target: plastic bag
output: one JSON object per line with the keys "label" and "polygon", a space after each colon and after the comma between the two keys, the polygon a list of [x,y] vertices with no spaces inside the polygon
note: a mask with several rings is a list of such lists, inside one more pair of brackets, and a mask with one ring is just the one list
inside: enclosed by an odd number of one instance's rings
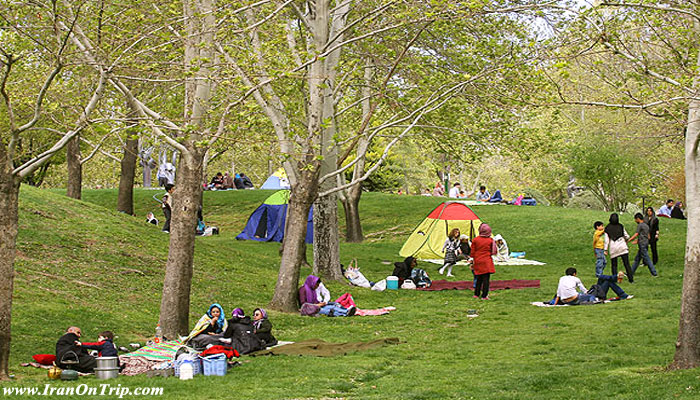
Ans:
{"label": "plastic bag", "polygon": [[386,288],[387,284],[386,279],[381,279],[383,280],[377,282],[373,285],[371,289],[374,290],[378,291],[382,291],[386,290]]}

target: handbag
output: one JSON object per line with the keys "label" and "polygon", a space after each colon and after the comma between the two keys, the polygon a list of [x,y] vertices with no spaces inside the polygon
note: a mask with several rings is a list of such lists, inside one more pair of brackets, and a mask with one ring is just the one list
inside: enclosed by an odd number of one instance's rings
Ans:
{"label": "handbag", "polygon": [[412,280],[408,279],[406,279],[401,286],[402,289],[416,289],[416,285]]}

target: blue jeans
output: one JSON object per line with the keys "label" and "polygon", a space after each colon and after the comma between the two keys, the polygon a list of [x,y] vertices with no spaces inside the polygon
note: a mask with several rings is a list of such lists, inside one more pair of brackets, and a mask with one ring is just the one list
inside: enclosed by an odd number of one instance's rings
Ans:
{"label": "blue jeans", "polygon": [[592,295],[585,293],[580,292],[582,293],[579,293],[576,299],[568,303],[562,303],[565,304],[574,305],[578,305],[586,303],[591,303],[596,301],[596,297]]}
{"label": "blue jeans", "polygon": [[648,253],[648,244],[646,245],[639,244],[639,248],[637,252],[632,268],[634,274],[639,265],[640,261],[644,261],[644,263],[648,266],[649,270],[653,276],[657,276],[658,274],[653,263]]}
{"label": "blue jeans", "polygon": [[345,308],[339,304],[334,302],[330,302],[319,310],[319,314],[325,315],[333,317],[334,316],[347,316],[349,310]]}
{"label": "blue jeans", "polygon": [[[616,283],[617,277],[610,275],[600,275],[598,278],[597,284],[601,287],[606,294],[607,298],[607,293],[609,289],[612,289],[615,294],[622,299],[629,297],[620,286]],[[600,300],[605,300],[604,298]]]}
{"label": "blue jeans", "polygon": [[598,277],[602,275],[605,267],[606,265],[606,258],[604,253],[605,251],[606,250],[602,249],[595,248],[596,262],[596,277]]}

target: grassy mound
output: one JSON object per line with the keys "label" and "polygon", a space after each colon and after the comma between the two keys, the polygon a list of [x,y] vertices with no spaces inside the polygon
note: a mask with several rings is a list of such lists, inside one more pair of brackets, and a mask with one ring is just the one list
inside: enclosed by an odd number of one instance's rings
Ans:
{"label": "grassy mound", "polygon": [[[544,266],[498,267],[493,279],[541,279],[541,288],[492,292],[492,301],[473,300],[470,291],[417,292],[413,291],[376,292],[335,283],[328,285],[334,296],[349,290],[362,309],[393,305],[398,310],[381,317],[313,318],[270,312],[276,335],[281,341],[320,338],[331,342],[362,341],[397,336],[403,344],[333,358],[283,357],[243,358],[243,366],[230,371],[226,378],[202,377],[184,383],[175,379],[121,378],[111,383],[129,387],[160,386],[168,398],[209,398],[214,392],[237,398],[436,398],[553,399],[613,397],[620,399],[661,398],[697,398],[700,383],[697,371],[664,372],[663,367],[671,361],[677,332],[685,239],[685,221],[661,220],[659,278],[652,279],[643,266],[634,285],[624,284],[623,289],[636,296],[633,300],[603,305],[551,309],[532,307],[529,302],[550,299],[565,268],[575,266],[587,287],[594,283],[594,258],[591,246],[594,220],[608,221],[606,213],[549,207],[475,206],[478,215],[506,238],[512,251],[527,251],[527,257],[548,263]],[[11,368],[19,379],[10,385],[43,386],[47,381],[45,371],[18,367],[37,353],[53,353],[55,341],[69,324],[80,325],[86,340],[96,340],[98,331],[110,328],[118,337],[118,345],[152,337],[158,316],[168,236],[144,220],[149,210],[162,217],[152,189],[135,191],[136,218],[115,212],[116,190],[84,191],[84,201],[73,201],[56,192],[23,187],[20,199],[20,229],[13,310],[13,336]],[[228,314],[236,306],[249,312],[271,300],[279,266],[278,244],[235,241],[251,212],[272,192],[262,191],[206,192],[203,211],[208,224],[219,226],[222,235],[197,239],[190,320],[192,325],[213,301],[221,303]],[[365,193],[360,207],[367,241],[361,244],[340,243],[343,263],[355,258],[369,280],[378,280],[390,274],[402,243],[413,229],[441,199]],[[437,266],[422,263],[433,279],[438,279]],[[458,279],[471,279],[469,271],[455,268]],[[466,309],[479,309],[479,318],[467,319]],[[631,234],[635,226],[629,215],[622,220]],[[78,381],[95,387],[101,382],[89,377]]]}

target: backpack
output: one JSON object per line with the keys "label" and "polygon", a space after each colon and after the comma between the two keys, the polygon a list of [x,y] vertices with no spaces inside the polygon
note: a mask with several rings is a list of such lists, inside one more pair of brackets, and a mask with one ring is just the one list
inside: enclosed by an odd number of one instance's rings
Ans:
{"label": "backpack", "polygon": [[590,287],[590,289],[586,293],[594,296],[600,300],[605,300],[607,295],[607,294],[600,285],[595,284]]}
{"label": "backpack", "polygon": [[432,283],[425,270],[418,268],[414,268],[411,273],[410,280],[412,280],[418,288],[426,287],[430,287]]}

